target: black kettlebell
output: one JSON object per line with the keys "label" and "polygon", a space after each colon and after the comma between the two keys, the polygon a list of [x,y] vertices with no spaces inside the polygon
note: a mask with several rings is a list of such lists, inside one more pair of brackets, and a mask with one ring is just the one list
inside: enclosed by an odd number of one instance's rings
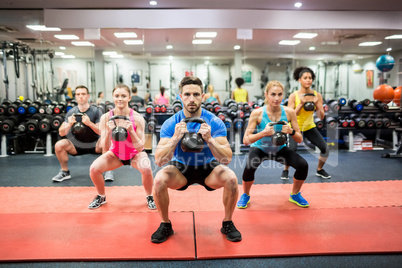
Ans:
{"label": "black kettlebell", "polygon": [[[203,150],[204,145],[204,141],[201,134],[193,132],[186,132],[182,138],[181,143],[181,149],[185,152],[191,152],[195,153],[200,152]],[[202,119],[198,117],[194,118],[189,117],[182,120],[182,122],[188,123],[190,122],[194,122],[202,124],[203,123],[207,123]]]}
{"label": "black kettlebell", "polygon": [[123,127],[117,126],[115,120],[120,119],[127,120],[129,121],[130,119],[126,116],[121,115],[117,115],[115,116],[111,116],[113,117],[109,118],[109,121],[114,121],[115,126],[116,126],[112,131],[112,139],[116,141],[124,141],[127,139],[128,135],[127,129]]}
{"label": "black kettlebell", "polygon": [[[307,111],[313,111],[315,110],[315,106],[314,102],[310,101],[308,101],[304,103],[304,109]],[[316,96],[312,93],[307,93],[302,96],[314,96],[312,97]]]}
{"label": "black kettlebell", "polygon": [[[277,131],[271,136],[272,144],[276,146],[280,146],[284,145],[287,141],[287,137],[285,133],[279,132]],[[280,125],[284,125],[288,124],[284,121],[280,121],[276,122],[271,122],[270,121],[269,126]]]}
{"label": "black kettlebell", "polygon": [[75,122],[72,128],[72,132],[75,134],[79,134],[83,133],[86,127],[85,124],[82,123],[82,118],[83,114],[81,113],[76,113],[78,114],[74,114],[74,115],[76,119],[76,124]]}

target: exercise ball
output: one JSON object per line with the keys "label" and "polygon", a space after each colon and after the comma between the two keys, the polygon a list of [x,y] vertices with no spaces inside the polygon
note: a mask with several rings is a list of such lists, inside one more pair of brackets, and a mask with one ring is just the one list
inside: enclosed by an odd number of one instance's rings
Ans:
{"label": "exercise ball", "polygon": [[394,91],[394,97],[393,101],[397,106],[401,106],[400,105],[401,96],[402,86],[397,87]]}
{"label": "exercise ball", "polygon": [[380,70],[382,72],[387,72],[391,71],[394,66],[394,59],[392,56],[388,55],[383,55],[379,57],[378,58],[376,61],[376,65],[379,71]]}
{"label": "exercise ball", "polygon": [[390,86],[386,84],[381,84],[383,85],[380,85],[376,88],[375,89],[373,93],[373,98],[387,104],[393,100],[394,98],[394,89]]}

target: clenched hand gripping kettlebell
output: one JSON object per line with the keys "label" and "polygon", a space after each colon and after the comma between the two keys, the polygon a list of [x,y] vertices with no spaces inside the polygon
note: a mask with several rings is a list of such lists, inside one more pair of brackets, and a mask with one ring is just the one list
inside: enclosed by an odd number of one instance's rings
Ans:
{"label": "clenched hand gripping kettlebell", "polygon": [[126,116],[120,115],[115,115],[108,120],[110,121],[114,121],[115,127],[112,131],[112,139],[116,141],[124,141],[127,139],[128,135],[127,129],[123,127],[119,126],[116,125],[116,121],[114,120],[121,119],[129,121],[131,120]]}
{"label": "clenched hand gripping kettlebell", "polygon": [[[315,106],[314,102],[310,101],[308,101],[304,103],[304,106],[303,106],[306,111],[313,111],[315,110]],[[304,97],[307,96],[314,96],[312,97],[316,96],[312,93],[307,93],[303,95]]]}
{"label": "clenched hand gripping kettlebell", "polygon": [[[203,150],[204,145],[204,141],[201,134],[193,132],[186,132],[182,138],[181,143],[181,149],[185,152],[191,152],[195,153],[200,152]],[[191,122],[194,122],[202,124],[203,123],[207,123],[203,119],[196,117],[198,118],[186,118],[181,121],[187,123]]]}

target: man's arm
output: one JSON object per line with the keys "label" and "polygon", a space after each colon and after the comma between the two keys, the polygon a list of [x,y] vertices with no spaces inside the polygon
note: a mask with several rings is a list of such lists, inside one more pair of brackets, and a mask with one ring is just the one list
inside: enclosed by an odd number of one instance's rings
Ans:
{"label": "man's arm", "polygon": [[178,144],[186,132],[188,132],[186,123],[182,122],[180,122],[175,125],[175,131],[171,138],[161,138],[158,144],[155,154],[155,163],[160,167],[170,161]]}
{"label": "man's arm", "polygon": [[233,152],[232,151],[229,143],[227,139],[227,138],[222,136],[222,137],[211,138],[207,144],[213,155],[219,162],[225,165],[228,165],[231,161]]}
{"label": "man's arm", "polygon": [[233,154],[226,136],[220,136],[213,138],[211,135],[211,126],[205,123],[203,123],[200,128],[198,132],[202,135],[202,137],[207,144],[213,155],[219,162],[226,165],[230,163],[231,162],[232,154]]}
{"label": "man's arm", "polygon": [[60,136],[62,137],[67,135],[69,131],[75,122],[76,122],[74,114],[67,118],[67,122],[63,122],[61,126],[60,126],[58,131]]}
{"label": "man's arm", "polygon": [[87,116],[89,115],[83,114],[82,119],[82,123],[89,127],[90,128],[98,135],[100,135],[99,124],[100,123],[95,123],[91,121],[91,119]]}

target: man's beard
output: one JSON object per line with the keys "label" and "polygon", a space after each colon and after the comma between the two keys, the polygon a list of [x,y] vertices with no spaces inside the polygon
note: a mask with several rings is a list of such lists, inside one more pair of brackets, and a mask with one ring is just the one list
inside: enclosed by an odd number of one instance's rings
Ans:
{"label": "man's beard", "polygon": [[189,109],[188,106],[185,106],[185,108],[187,111],[188,112],[191,114],[194,114],[200,109],[201,105],[197,106],[192,106],[191,108],[192,110]]}

